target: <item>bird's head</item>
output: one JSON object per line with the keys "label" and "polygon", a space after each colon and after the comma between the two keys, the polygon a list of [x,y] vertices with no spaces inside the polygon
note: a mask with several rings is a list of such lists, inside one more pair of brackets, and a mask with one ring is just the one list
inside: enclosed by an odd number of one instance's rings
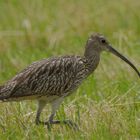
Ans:
{"label": "bird's head", "polygon": [[135,70],[139,77],[140,77],[140,73],[137,68],[136,68],[132,62],[131,62],[125,57],[112,47],[108,41],[103,35],[96,33],[95,33],[91,35],[87,41],[86,46],[85,54],[86,56],[90,55],[90,57],[93,53],[100,54],[100,52],[105,51],[110,52],[118,57],[124,61],[128,64]]}
{"label": "bird's head", "polygon": [[91,50],[93,50],[95,52],[100,52],[105,50],[108,51],[109,42],[107,40],[103,35],[96,33],[93,34],[88,38],[86,46],[86,49]]}

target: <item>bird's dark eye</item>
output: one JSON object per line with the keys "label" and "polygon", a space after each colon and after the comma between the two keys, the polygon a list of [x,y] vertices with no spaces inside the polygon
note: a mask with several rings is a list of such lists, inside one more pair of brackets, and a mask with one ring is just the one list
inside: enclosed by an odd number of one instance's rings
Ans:
{"label": "bird's dark eye", "polygon": [[101,43],[104,43],[102,44],[106,43],[106,40],[105,39],[101,39]]}

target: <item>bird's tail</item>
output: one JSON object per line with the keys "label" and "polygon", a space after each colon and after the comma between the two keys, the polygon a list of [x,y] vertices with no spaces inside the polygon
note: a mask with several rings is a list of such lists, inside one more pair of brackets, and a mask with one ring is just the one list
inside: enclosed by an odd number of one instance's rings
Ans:
{"label": "bird's tail", "polygon": [[8,95],[7,92],[7,91],[4,85],[0,86],[0,102],[6,101],[8,96],[6,95]]}

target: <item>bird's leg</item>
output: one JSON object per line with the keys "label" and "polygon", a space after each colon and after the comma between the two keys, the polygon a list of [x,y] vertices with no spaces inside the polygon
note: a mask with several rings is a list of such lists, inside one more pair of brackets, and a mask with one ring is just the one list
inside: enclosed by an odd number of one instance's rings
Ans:
{"label": "bird's leg", "polygon": [[77,125],[77,124],[74,123],[70,120],[61,120],[63,121],[57,120],[53,120],[56,112],[58,109],[63,100],[63,98],[59,98],[57,99],[51,103],[51,105],[52,111],[48,121],[47,120],[46,122],[40,121],[40,115],[47,102],[43,100],[39,100],[38,103],[38,108],[35,122],[36,122],[37,125],[41,124],[46,125],[47,125],[49,131],[50,129],[51,131],[51,125],[54,124],[64,124],[68,125],[68,126],[73,128],[77,130],[78,129],[79,129]]}
{"label": "bird's leg", "polygon": [[45,124],[45,122],[40,121],[40,117],[41,113],[47,102],[43,100],[39,100],[38,103],[38,107],[36,117],[35,122],[37,125],[41,124]]}
{"label": "bird's leg", "polygon": [[55,124],[53,120],[54,117],[56,112],[63,100],[63,98],[59,98],[55,100],[51,103],[52,111],[48,121],[44,122],[40,121],[39,118],[40,114],[42,110],[45,105],[43,103],[43,106],[40,102],[38,103],[42,105],[39,105],[39,107],[37,112],[37,116],[36,119],[38,123],[39,121],[39,124],[47,125],[49,131],[50,129],[51,131],[51,125],[54,124]]}
{"label": "bird's leg", "polygon": [[63,100],[63,98],[61,97],[55,100],[51,103],[52,108],[52,112],[50,116],[48,121],[45,122],[41,121],[40,122],[40,117],[41,113],[47,102],[43,100],[39,100],[38,103],[38,107],[36,116],[36,120],[35,121],[38,126],[40,124],[47,125],[49,130],[51,129],[51,124],[57,124],[53,122],[56,122],[54,121],[53,120],[53,119],[57,110],[62,102]]}
{"label": "bird's leg", "polygon": [[51,123],[49,124],[54,124],[54,120],[53,120],[56,112],[58,109],[63,100],[64,100],[63,97],[61,97],[55,100],[51,103],[52,112],[49,118],[49,121],[47,121]]}
{"label": "bird's leg", "polygon": [[57,120],[53,120],[56,112],[60,105],[63,100],[63,98],[60,98],[58,99],[53,102],[52,102],[51,106],[52,104],[52,112],[49,118],[48,124],[52,125],[53,124],[64,124],[68,125],[68,126],[73,128],[77,130],[79,129],[77,125],[77,124],[74,123],[70,120],[61,120],[63,121]]}

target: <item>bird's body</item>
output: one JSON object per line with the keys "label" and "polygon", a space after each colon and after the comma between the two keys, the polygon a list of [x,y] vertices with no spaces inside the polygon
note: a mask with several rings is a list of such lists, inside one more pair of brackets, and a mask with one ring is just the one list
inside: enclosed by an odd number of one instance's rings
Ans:
{"label": "bird's body", "polygon": [[[110,46],[108,42],[106,41],[104,37],[98,34],[94,34],[96,35],[91,35],[86,44],[85,51],[83,56],[68,56],[54,57],[46,59],[41,60],[33,63],[26,68],[6,83],[4,85],[0,86],[0,100],[5,101],[12,101],[29,100],[34,99],[38,100],[38,108],[36,118],[36,124],[42,123],[39,118],[42,110],[46,104],[47,103],[51,103],[52,107],[52,112],[50,118],[49,116],[49,121],[43,123],[48,125],[48,123],[55,124],[60,123],[60,121],[54,121],[53,118],[57,109],[65,97],[71,94],[75,90],[77,89],[84,79],[90,75],[97,67],[99,63],[100,59],[100,55],[102,51],[106,50],[111,52],[119,57],[129,64],[137,73],[140,76],[139,72],[133,64],[127,59]],[[67,124],[67,121],[64,121],[65,124]],[[68,123],[72,124],[71,122]]]}
{"label": "bird's body", "polygon": [[6,101],[22,100],[25,99],[27,100],[31,98],[32,99],[46,98],[51,96],[58,97],[63,97],[67,96],[77,89],[78,87],[82,82],[96,67],[98,63],[93,63],[86,58],[87,57],[75,56],[63,56],[61,57],[54,57],[46,59],[41,60],[33,63],[19,73],[5,84],[0,90],[0,99]]}

